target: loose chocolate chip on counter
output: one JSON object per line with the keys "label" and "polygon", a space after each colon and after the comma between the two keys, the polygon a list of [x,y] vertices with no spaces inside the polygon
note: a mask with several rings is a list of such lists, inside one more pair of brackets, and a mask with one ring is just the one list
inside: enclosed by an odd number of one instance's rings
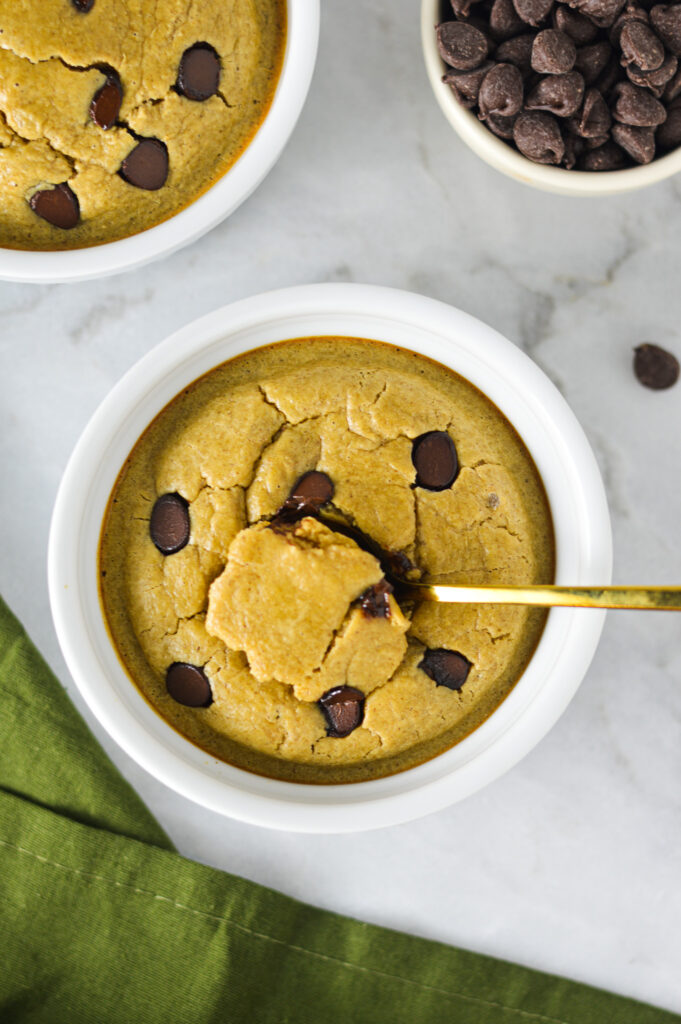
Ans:
{"label": "loose chocolate chip on counter", "polygon": [[511,0],[494,0],[489,15],[489,26],[492,37],[495,41],[500,42],[511,38],[523,32],[525,24],[519,17]]}
{"label": "loose chocolate chip on counter", "polygon": [[654,6],[650,12],[651,25],[668,50],[677,57],[681,56],[681,6],[677,3],[675,4]]}
{"label": "loose chocolate chip on counter", "polygon": [[95,0],[72,0],[72,4],[79,12],[86,13],[90,11],[94,5]]}
{"label": "loose chocolate chip on counter", "polygon": [[484,33],[474,26],[463,22],[448,21],[441,24],[437,29],[437,40],[440,54],[445,62],[458,70],[472,70],[482,63],[488,55],[489,49],[489,43]]}
{"label": "loose chocolate chip on counter", "polygon": [[574,41],[567,34],[555,29],[547,29],[538,33],[534,39],[531,56],[531,66],[534,71],[543,74],[563,74],[571,71],[575,63],[577,51]]}
{"label": "loose chocolate chip on counter", "polygon": [[479,68],[463,72],[453,70],[445,74],[442,80],[449,85],[458,102],[467,109],[471,109],[477,105],[479,92],[482,81],[489,70],[495,66],[491,61],[485,61]]}
{"label": "loose chocolate chip on counter", "polygon": [[292,489],[286,503],[289,507],[294,506],[300,510],[318,511],[333,498],[335,489],[333,483],[327,474],[319,471],[311,471],[301,476]]}
{"label": "loose chocolate chip on counter", "polygon": [[369,588],[360,595],[360,606],[364,615],[368,618],[390,618],[390,611],[389,595],[393,592],[393,587],[389,584],[387,580],[383,579]]}
{"label": "loose chocolate chip on counter", "polygon": [[553,0],[512,0],[517,13],[523,22],[534,27],[539,26],[549,14],[553,6]]}
{"label": "loose chocolate chip on counter", "polygon": [[621,123],[641,127],[656,127],[665,121],[667,114],[665,106],[646,90],[627,82],[619,82],[614,89],[616,100],[613,110],[613,117]]}
{"label": "loose chocolate chip on counter", "polygon": [[460,691],[467,678],[472,665],[461,653],[443,648],[426,650],[423,659],[419,662],[418,667],[435,682],[437,686],[444,686],[452,690]]}
{"label": "loose chocolate chip on counter", "polygon": [[458,471],[458,457],[454,443],[446,431],[431,431],[417,437],[412,443],[412,462],[416,470],[416,478],[415,485],[433,491],[439,491],[450,487],[456,478]]}
{"label": "loose chocolate chip on counter", "polygon": [[679,377],[679,362],[673,354],[652,343],[645,343],[635,348],[633,366],[635,374],[640,383],[649,388],[656,390],[666,389],[674,385]]}
{"label": "loose chocolate chip on counter", "polygon": [[620,34],[620,45],[622,52],[622,61],[623,65],[635,64],[642,71],[653,71],[659,69],[665,59],[665,48],[661,41],[645,23],[637,20],[630,20],[623,27]]}
{"label": "loose chocolate chip on counter", "polygon": [[558,165],[563,158],[565,151],[565,146],[558,123],[550,114],[537,112],[522,113],[515,123],[513,137],[517,147],[523,155],[539,163],[553,165]]}
{"label": "loose chocolate chip on counter", "polygon": [[167,146],[156,138],[142,138],[123,161],[119,173],[124,180],[135,187],[150,191],[155,191],[161,188],[167,180],[169,164]]}
{"label": "loose chocolate chip on counter", "polygon": [[209,43],[201,42],[195,44],[184,51],[179,65],[176,88],[181,95],[193,101],[204,101],[217,93],[219,85],[221,70],[220,59],[215,49]]}
{"label": "loose chocolate chip on counter", "polygon": [[579,163],[580,169],[591,171],[611,171],[620,169],[626,165],[626,157],[622,149],[611,141],[607,142],[587,153],[583,156]]}
{"label": "loose chocolate chip on counter", "polygon": [[67,183],[62,183],[53,187],[39,190],[32,195],[29,201],[30,208],[40,217],[55,227],[66,230],[74,228],[80,220],[80,210],[78,198]]}
{"label": "loose chocolate chip on counter", "polygon": [[166,689],[170,696],[178,703],[188,707],[207,707],[214,701],[209,681],[202,668],[188,663],[174,662],[168,669],[166,675]]}
{"label": "loose chocolate chip on counter", "polygon": [[545,111],[558,117],[565,118],[569,117],[576,113],[582,105],[585,89],[584,80],[579,72],[574,71],[563,75],[550,75],[541,79],[528,95],[526,101],[526,111]]}
{"label": "loose chocolate chip on counter", "polygon": [[95,94],[92,100],[89,111],[91,119],[104,130],[108,130],[115,125],[120,110],[122,99],[122,87],[119,75],[111,69],[107,69],[106,73],[107,77],[106,81]]}
{"label": "loose chocolate chip on counter", "polygon": [[523,98],[523,79],[520,71],[515,65],[501,63],[492,67],[484,78],[480,88],[478,101],[481,119],[486,119],[490,114],[506,118],[511,117],[519,112],[522,106]]}
{"label": "loose chocolate chip on counter", "polygon": [[353,687],[341,686],[332,689],[323,694],[318,702],[327,724],[327,736],[335,738],[342,738],[348,735],[361,724],[363,717],[365,695],[359,690]]}
{"label": "loose chocolate chip on counter", "polygon": [[151,539],[159,551],[165,555],[173,554],[185,547],[189,540],[190,532],[190,521],[188,504],[186,500],[177,493],[167,493],[157,498],[152,510],[149,527]]}
{"label": "loose chocolate chip on counter", "polygon": [[570,37],[578,47],[586,45],[594,40],[598,34],[598,27],[587,18],[560,2],[554,8],[552,15],[552,20],[555,27]]}
{"label": "loose chocolate chip on counter", "polygon": [[638,164],[646,164],[651,162],[655,155],[655,133],[652,127],[638,127],[621,124],[615,124],[612,129],[612,139],[618,145]]}

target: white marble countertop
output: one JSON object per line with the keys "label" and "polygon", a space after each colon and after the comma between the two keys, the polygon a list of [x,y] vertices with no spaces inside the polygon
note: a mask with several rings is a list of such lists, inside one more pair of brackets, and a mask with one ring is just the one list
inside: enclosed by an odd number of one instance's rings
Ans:
{"label": "white marble countertop", "polygon": [[319,60],[307,106],[282,159],[251,199],[228,221],[188,249],[132,274],[80,285],[46,287],[0,284],[0,450],[1,592],[26,625],[99,739],[187,856],[238,873],[324,907],[601,985],[681,1012],[681,617],[611,612],[593,667],[565,716],[528,758],[489,788],[448,810],[405,826],[353,836],[313,837],[267,831],[220,818],[176,796],[144,773],[110,742],[81,702],[59,653],[48,606],[45,563],[49,520],[60,475],[79,433],[104,394],[135,360],[180,325],[233,299],[274,287],[328,280],[371,282],[414,290],[445,300],[489,322],[528,352],[557,384],[580,419],[596,451],[607,486],[614,526],[616,581],[681,583],[680,518],[681,386],[659,394],[641,388],[631,373],[632,346],[647,339],[681,352],[681,232],[681,178],[637,194],[609,200],[571,200],[537,193],[490,170],[457,140],[433,100],[422,63],[415,0],[325,1]]}

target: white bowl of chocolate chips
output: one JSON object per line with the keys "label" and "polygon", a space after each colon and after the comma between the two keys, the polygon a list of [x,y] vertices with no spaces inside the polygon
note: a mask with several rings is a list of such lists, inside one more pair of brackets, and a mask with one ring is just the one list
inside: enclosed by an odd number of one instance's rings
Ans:
{"label": "white bowl of chocolate chips", "polygon": [[556,583],[607,584],[611,576],[611,533],[604,489],[592,451],[579,424],[558,391],[532,361],[496,331],[463,312],[435,300],[386,288],[351,284],[324,284],[298,287],[254,296],[213,312],[178,331],[138,362],[110,392],[84,431],[64,473],[52,520],[48,565],[51,606],[61,647],[77,686],[101,724],[133,759],[175,791],[217,812],[257,825],[287,830],[328,833],[370,829],[402,822],[439,810],[475,792],[505,772],[531,750],[555,723],[580,685],[597,646],[605,613],[580,609],[551,609],[538,643],[518,681],[496,710],[458,744],[421,764],[383,777],[343,784],[312,785],[266,777],[217,759],[178,733],[145,700],[123,668],[107,629],[99,597],[99,548],[103,519],[120,470],[138,439],[166,405],[196,379],[235,356],[294,338],[368,338],[435,360],[475,385],[506,416],[526,445],[545,488],[554,529]]}
{"label": "white bowl of chocolate chips", "polygon": [[600,196],[628,191],[663,180],[681,169],[681,4],[637,0],[422,0],[421,31],[427,72],[440,108],[463,140],[490,165],[517,180],[553,193],[581,196]]}
{"label": "white bowl of chocolate chips", "polygon": [[[80,57],[61,61],[58,101],[51,110],[43,94],[49,96],[50,82],[42,77],[38,89],[30,78],[13,86],[7,68],[3,105],[16,103],[15,117],[0,116],[0,193],[22,208],[14,222],[5,208],[0,216],[0,279],[40,283],[78,281],[117,273],[148,263],[196,240],[235,210],[261,182],[277,160],[295,127],[308,91],[316,59],[319,30],[319,0],[284,0],[285,39],[275,88],[253,135],[237,126],[248,119],[251,99],[246,88],[236,103],[225,94],[240,74],[234,53],[221,53],[212,45],[210,21],[199,11],[200,37],[194,42],[191,21],[169,38],[179,52],[170,54],[163,75],[178,76],[170,87],[164,76],[163,96],[147,98],[158,62],[142,53],[135,64],[108,21],[107,8],[94,0],[51,0],[56,24],[63,4],[63,46]],[[216,174],[192,190],[178,187],[174,166],[196,168],[197,152],[185,155],[180,135],[173,151],[164,141],[164,101],[174,105],[172,114],[181,127],[218,99],[235,112],[235,156],[231,164],[216,164]],[[0,17],[8,49],[0,54],[20,68],[22,61],[38,78],[49,75],[62,36],[32,38],[25,17],[8,12]],[[126,210],[126,187],[133,202],[144,202],[145,223],[118,231],[101,225],[113,211]],[[21,173],[21,146],[30,147],[38,179]],[[206,113],[210,144],[199,151],[218,148],[223,135]],[[138,141],[134,148],[119,152],[112,137],[126,133]],[[92,183],[114,184],[115,204]],[[53,237],[43,233],[36,244],[31,241],[39,225],[50,225]],[[100,60],[98,33],[104,38],[107,62]],[[122,69],[111,66],[115,52],[122,52]],[[94,94],[85,94],[84,80],[96,82]],[[220,23],[225,37],[233,30],[223,16]],[[159,27],[158,37],[164,40],[170,31],[167,25]],[[148,13],[142,7],[138,18],[149,27]],[[72,241],[84,227],[82,243]],[[225,146],[234,144],[225,129]],[[63,80],[70,74],[76,76],[71,85]],[[89,195],[83,197],[85,178]],[[178,100],[185,105],[178,115]]]}

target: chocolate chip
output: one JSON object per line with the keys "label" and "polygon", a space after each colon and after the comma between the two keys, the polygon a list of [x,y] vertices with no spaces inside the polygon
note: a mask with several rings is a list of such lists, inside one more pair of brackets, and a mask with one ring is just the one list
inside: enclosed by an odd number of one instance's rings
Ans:
{"label": "chocolate chip", "polygon": [[649,27],[641,21],[631,20],[624,25],[620,34],[620,43],[623,64],[635,64],[643,71],[653,71],[657,69],[663,64],[665,57],[665,48],[661,41]]}
{"label": "chocolate chip", "polygon": [[673,354],[652,343],[645,343],[635,348],[633,366],[635,374],[640,383],[649,388],[656,390],[666,389],[674,385],[679,377],[679,362]]}
{"label": "chocolate chip", "polygon": [[666,121],[657,129],[656,136],[656,141],[658,146],[665,150],[674,149],[681,144],[681,106],[672,105],[668,109],[668,113]]}
{"label": "chocolate chip", "polygon": [[574,41],[563,32],[553,29],[547,29],[538,33],[534,40],[531,56],[531,65],[534,71],[544,74],[563,74],[571,71],[575,63],[577,52]]}
{"label": "chocolate chip", "polygon": [[319,471],[311,471],[301,476],[292,489],[286,503],[289,507],[294,506],[301,510],[317,511],[333,498],[335,490],[333,483],[327,474]]}
{"label": "chocolate chip", "polygon": [[165,555],[173,554],[185,547],[189,540],[190,532],[190,522],[188,504],[186,500],[177,493],[168,493],[157,498],[152,510],[149,527],[151,539],[159,551]]}
{"label": "chocolate chip", "polygon": [[654,127],[664,122],[667,115],[665,107],[646,90],[627,82],[620,82],[615,86],[614,93],[616,100],[613,110],[613,117],[622,123],[642,127]]}
{"label": "chocolate chip", "polygon": [[452,9],[455,15],[462,18],[467,18],[470,12],[471,5],[476,0],[450,0]]}
{"label": "chocolate chip", "polygon": [[681,96],[681,70],[680,68],[666,86],[663,94],[665,102],[670,103],[678,97]]}
{"label": "chocolate chip", "polygon": [[605,40],[580,48],[577,52],[575,63],[575,68],[583,77],[586,85],[593,85],[606,68],[613,55],[612,46]]}
{"label": "chocolate chip", "polygon": [[412,443],[412,462],[416,470],[416,486],[435,491],[443,490],[451,486],[458,474],[458,459],[455,445],[448,433],[444,431],[431,431],[417,437]]}
{"label": "chocolate chip", "polygon": [[80,211],[78,198],[67,183],[62,183],[50,188],[42,189],[34,193],[29,200],[29,205],[37,215],[55,227],[66,230],[73,229],[80,221]]}
{"label": "chocolate chip", "polygon": [[564,137],[565,150],[563,158],[563,166],[568,169],[572,169],[576,164],[578,160],[585,148],[585,141],[577,136],[567,132]]}
{"label": "chocolate chip", "polygon": [[572,10],[563,3],[558,3],[554,9],[552,19],[556,28],[572,38],[577,46],[582,46],[594,41],[598,33],[598,27],[590,20],[577,12]]}
{"label": "chocolate chip", "polygon": [[615,124],[612,129],[612,139],[618,145],[638,164],[646,164],[651,162],[655,155],[655,133],[652,127],[638,127],[621,124]]}
{"label": "chocolate chip", "polygon": [[479,92],[482,81],[489,70],[496,65],[487,60],[479,68],[463,72],[453,70],[445,74],[442,80],[449,85],[458,102],[467,109],[471,109],[477,104]]}
{"label": "chocolate chip", "polygon": [[425,673],[439,686],[444,686],[452,690],[460,691],[466,680],[472,665],[461,653],[443,648],[428,649],[418,666]]}
{"label": "chocolate chip", "polygon": [[587,89],[582,107],[576,116],[570,119],[569,124],[570,129],[573,133],[582,138],[598,138],[604,135],[609,131],[611,124],[611,117],[608,107],[600,92],[596,88]]}
{"label": "chocolate chip", "polygon": [[364,694],[358,689],[347,686],[339,686],[324,693],[318,702],[327,724],[327,736],[337,738],[342,738],[348,735],[361,724],[363,719],[364,703]]}
{"label": "chocolate chip", "polygon": [[514,37],[523,31],[525,24],[519,17],[511,0],[494,0],[489,15],[489,29],[494,40],[501,41]]}
{"label": "chocolate chip", "polygon": [[106,81],[95,94],[92,100],[89,111],[91,119],[104,130],[108,130],[115,125],[119,113],[122,100],[122,87],[120,78],[114,70],[106,70],[107,77]]}
{"label": "chocolate chip", "polygon": [[122,162],[119,174],[125,181],[134,186],[145,190],[154,191],[159,189],[165,184],[168,174],[168,153],[166,145],[158,139],[152,138],[142,138]]}
{"label": "chocolate chip", "polygon": [[179,64],[176,88],[181,95],[193,101],[204,101],[217,93],[220,79],[221,68],[220,59],[216,51],[209,43],[200,42],[185,50]]}
{"label": "chocolate chip", "polygon": [[627,0],[568,0],[569,5],[590,19],[598,26],[602,28],[608,28],[615,22]]}
{"label": "chocolate chip", "polygon": [[613,46],[619,46],[621,33],[625,25],[631,21],[639,21],[647,25],[649,24],[649,19],[647,11],[643,8],[629,2],[625,9],[618,17],[609,30],[608,37]]}
{"label": "chocolate chip", "polygon": [[467,23],[461,22],[449,21],[441,24],[437,29],[437,39],[440,55],[445,62],[458,70],[472,70],[482,63],[488,55],[489,45],[487,38],[479,29]]}
{"label": "chocolate chip", "polygon": [[166,689],[170,696],[178,703],[188,707],[207,707],[213,703],[213,697],[209,681],[202,668],[188,663],[174,662],[168,669],[166,675]]}
{"label": "chocolate chip", "polygon": [[[634,64],[627,65],[626,71],[628,78],[636,85],[646,88],[651,91],[656,98],[660,99],[665,93],[666,87],[674,78],[678,69],[678,58],[668,54],[663,63],[658,69],[651,71],[644,71]],[[667,97],[668,101],[673,97]]]}
{"label": "chocolate chip", "polygon": [[531,53],[534,39],[534,35],[528,33],[503,42],[498,46],[494,55],[495,59],[502,62],[514,64],[524,73],[528,73],[531,69]]}
{"label": "chocolate chip", "polygon": [[393,591],[393,587],[384,579],[370,587],[360,595],[360,604],[362,611],[367,618],[389,618],[391,613],[390,609],[389,596]]}
{"label": "chocolate chip", "polygon": [[517,13],[522,21],[535,27],[541,24],[550,12],[553,5],[553,0],[512,0]]}
{"label": "chocolate chip", "polygon": [[510,142],[513,138],[513,132],[517,116],[507,118],[491,114],[485,120],[485,126],[497,136]]}
{"label": "chocolate chip", "polygon": [[79,12],[86,13],[90,11],[94,5],[95,0],[72,0],[72,4]]}
{"label": "chocolate chip", "polygon": [[681,7],[678,3],[670,5],[655,5],[650,12],[650,20],[653,28],[668,50],[677,57],[681,56]]}
{"label": "chocolate chip", "polygon": [[626,158],[622,149],[611,141],[609,141],[587,153],[580,161],[579,165],[581,169],[591,171],[602,171],[604,172],[618,170],[625,166],[626,162]]}
{"label": "chocolate chip", "polygon": [[582,104],[584,96],[584,80],[578,72],[574,71],[564,75],[550,75],[542,79],[529,94],[526,101],[526,110],[531,111],[546,111],[559,117],[565,118],[575,114]]}
{"label": "chocolate chip", "polygon": [[480,118],[484,119],[491,114],[507,118],[519,112],[522,106],[523,98],[523,79],[520,71],[515,65],[500,63],[491,68],[485,77],[480,88],[478,103],[480,110]]}
{"label": "chocolate chip", "polygon": [[519,116],[514,127],[513,137],[516,144],[521,153],[536,162],[544,164],[559,165],[565,153],[565,146],[558,123],[549,113],[529,112]]}

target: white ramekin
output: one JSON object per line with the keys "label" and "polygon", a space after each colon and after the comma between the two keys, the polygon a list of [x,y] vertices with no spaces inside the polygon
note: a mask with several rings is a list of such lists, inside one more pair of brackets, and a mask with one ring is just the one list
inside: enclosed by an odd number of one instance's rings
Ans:
{"label": "white ramekin", "polygon": [[644,187],[665,179],[681,170],[681,148],[655,160],[651,164],[609,172],[584,172],[536,164],[489,131],[473,113],[459,104],[448,85],[442,82],[442,76],[448,68],[439,55],[436,39],[435,27],[440,21],[440,0],[421,0],[421,24],[422,44],[428,76],[439,105],[450,123],[465,143],[479,156],[496,169],[520,182],[553,193],[574,196],[600,196],[613,195]]}
{"label": "white ramekin", "polygon": [[166,255],[194,241],[232,213],[261,182],[278,159],[294,128],[302,109],[310,85],[318,48],[320,0],[287,0],[287,38],[281,74],[270,109],[254,138],[233,166],[209,189],[187,207],[164,222],[130,237],[97,246],[73,250],[51,251],[29,251],[0,248],[0,279],[38,283],[81,281],[129,270]]}
{"label": "white ramekin", "polygon": [[165,405],[190,382],[230,357],[279,340],[317,335],[356,336],[385,341],[416,351],[450,366],[480,388],[512,422],[527,445],[544,481],[555,525],[558,583],[607,584],[611,578],[611,535],[605,493],[593,453],[575,417],[551,382],[520,350],[489,327],[461,311],[425,297],[385,288],[350,284],[321,284],[276,291],[236,302],[187,325],[140,360],[111,391],[88,424],[64,472],[52,520],[48,564],[51,607],[62,650],[79,689],[99,721],[130,756],[172,789],[212,810],[261,826],[308,832],[342,832],[375,828],[412,819],[452,804],[490,782],[522,758],[554,724],[577,689],[596,649],[605,616],[601,611],[553,609],[534,656],[510,695],[486,722],[454,748],[424,764],[392,777],[362,783],[325,786],[293,784],[256,776],[216,760],[175,732],[144,700],[121,667],[104,624],[98,598],[97,563],[98,541],[107,502],[121,466],[141,433]]}

